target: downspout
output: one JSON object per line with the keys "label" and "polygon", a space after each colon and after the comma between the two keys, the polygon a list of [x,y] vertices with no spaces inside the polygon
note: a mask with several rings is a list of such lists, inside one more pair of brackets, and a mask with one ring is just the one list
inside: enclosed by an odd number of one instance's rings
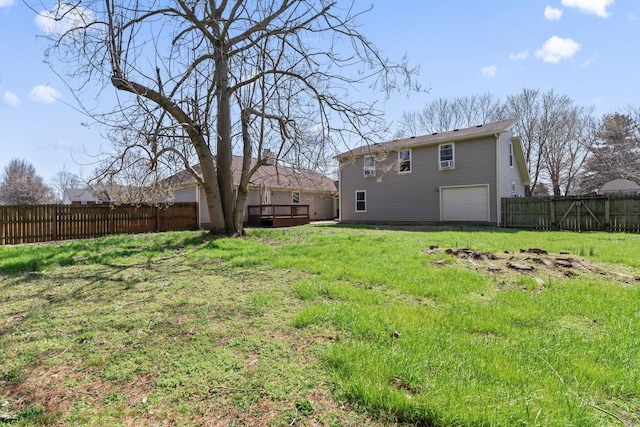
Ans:
{"label": "downspout", "polygon": [[342,222],[341,218],[343,213],[342,205],[343,201],[342,188],[342,181],[341,174],[342,168],[341,161],[339,161],[338,178],[338,207],[339,213],[338,218],[338,222]]}
{"label": "downspout", "polygon": [[496,143],[496,217],[496,226],[499,227],[501,226],[501,202],[500,173],[501,168],[500,159],[500,142],[499,138],[501,133],[495,133]]}

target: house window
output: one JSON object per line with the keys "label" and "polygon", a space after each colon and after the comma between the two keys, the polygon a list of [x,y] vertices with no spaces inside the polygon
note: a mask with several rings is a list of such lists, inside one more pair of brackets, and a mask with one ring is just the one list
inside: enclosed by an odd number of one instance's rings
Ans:
{"label": "house window", "polygon": [[355,193],[356,198],[355,196],[356,204],[355,202],[356,212],[366,212],[366,190],[357,190]]}
{"label": "house window", "polygon": [[370,155],[366,155],[365,157],[364,155],[364,176],[366,177],[370,177],[375,176],[376,173],[375,168],[375,160],[374,156]]}
{"label": "house window", "polygon": [[439,169],[450,169],[454,168],[454,143],[445,144],[439,145]]}
{"label": "house window", "polygon": [[403,150],[398,152],[398,169],[399,173],[411,173],[411,149]]}
{"label": "house window", "polygon": [[510,142],[509,147],[509,166],[512,167],[513,167],[513,144],[514,143]]}
{"label": "house window", "polygon": [[292,203],[295,204],[300,204],[300,192],[293,192],[292,195]]}

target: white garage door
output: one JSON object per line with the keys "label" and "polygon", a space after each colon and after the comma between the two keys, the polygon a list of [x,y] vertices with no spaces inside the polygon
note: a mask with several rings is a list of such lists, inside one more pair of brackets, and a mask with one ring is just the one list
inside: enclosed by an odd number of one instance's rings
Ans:
{"label": "white garage door", "polygon": [[441,220],[446,221],[489,221],[489,189],[488,185],[453,187],[441,188]]}

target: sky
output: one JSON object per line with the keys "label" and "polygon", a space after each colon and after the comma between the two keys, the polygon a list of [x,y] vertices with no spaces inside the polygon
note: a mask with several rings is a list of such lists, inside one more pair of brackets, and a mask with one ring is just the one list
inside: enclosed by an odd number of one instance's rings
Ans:
{"label": "sky", "polygon": [[[356,0],[356,7],[365,8],[372,5],[374,9],[360,17],[360,30],[392,60],[399,61],[406,54],[411,65],[421,67],[418,80],[427,91],[408,94],[404,92],[393,95],[383,106],[388,120],[397,125],[404,111],[415,111],[434,99],[490,93],[501,99],[517,94],[526,88],[554,92],[571,97],[579,106],[593,106],[598,116],[640,104],[640,0],[460,0],[438,1],[410,0]],[[4,168],[12,158],[26,159],[47,182],[51,182],[58,172],[65,170],[87,176],[93,169],[94,156],[107,144],[98,127],[85,125],[91,120],[78,111],[64,81],[44,63],[45,40],[40,36],[47,30],[35,12],[21,0],[0,0],[0,168]],[[353,95],[368,101],[381,95],[363,91]],[[38,5],[52,6],[54,2],[43,0]]]}

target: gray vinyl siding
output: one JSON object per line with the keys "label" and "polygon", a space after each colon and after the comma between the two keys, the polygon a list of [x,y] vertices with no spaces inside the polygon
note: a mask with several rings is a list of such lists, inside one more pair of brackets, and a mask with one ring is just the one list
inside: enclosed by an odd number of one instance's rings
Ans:
{"label": "gray vinyl siding", "polygon": [[[305,205],[309,205],[309,213],[311,220],[319,220],[334,219],[334,199],[332,196],[318,193],[305,192],[300,190],[300,200],[300,204]],[[280,191],[274,190],[271,194],[271,203],[274,204],[287,205],[292,204],[292,196],[293,190]]]}
{"label": "gray vinyl siding", "polygon": [[199,203],[198,202],[199,208],[200,221],[201,227],[206,228],[210,227],[211,223],[210,217],[208,209],[206,196],[205,191],[203,187],[197,186],[198,190],[200,194]]}
{"label": "gray vinyl siding", "polygon": [[515,183],[516,188],[515,195],[521,197],[525,196],[525,188],[522,179],[522,175],[514,153],[513,166],[510,166],[510,144],[512,141],[512,132],[506,132],[501,134],[498,141],[499,147],[499,168],[500,184],[499,186],[500,198],[510,197],[514,196],[512,189],[512,183]]}
{"label": "gray vinyl siding", "polygon": [[309,204],[309,214],[312,221],[319,220],[328,220],[334,218],[334,197],[327,195],[312,193],[301,193],[301,204]]}
{"label": "gray vinyl siding", "polygon": [[[389,154],[385,160],[376,162],[376,177],[363,177],[363,155],[350,162],[342,160],[340,170],[341,192],[341,220],[345,222],[431,222],[440,221],[440,187],[476,185],[489,185],[490,209],[490,221],[495,222],[497,217],[496,192],[496,140],[492,137],[465,141],[445,141],[455,143],[455,168],[450,170],[439,170],[438,144],[412,148],[411,159],[411,173],[397,174],[397,151]],[[355,194],[357,190],[366,190],[366,212],[355,212]]]}
{"label": "gray vinyl siding", "polygon": [[196,187],[192,186],[193,187],[182,188],[174,190],[173,197],[173,201],[177,203],[186,202],[197,202],[197,196]]}
{"label": "gray vinyl siding", "polygon": [[[334,196],[317,193],[306,193],[300,190],[301,196],[300,204],[305,204],[309,205],[309,213],[312,220],[334,219]],[[199,209],[200,225],[205,228],[209,227],[211,222],[206,201],[205,193],[203,188],[193,186],[174,191],[174,201],[179,202],[198,202],[197,191],[200,191],[199,202]],[[292,204],[292,191],[288,190],[272,190],[270,196],[270,204],[274,204],[287,205]],[[260,205],[261,203],[259,190],[250,187],[247,198],[247,205]],[[245,209],[244,218],[244,222],[248,221],[248,209]]]}

